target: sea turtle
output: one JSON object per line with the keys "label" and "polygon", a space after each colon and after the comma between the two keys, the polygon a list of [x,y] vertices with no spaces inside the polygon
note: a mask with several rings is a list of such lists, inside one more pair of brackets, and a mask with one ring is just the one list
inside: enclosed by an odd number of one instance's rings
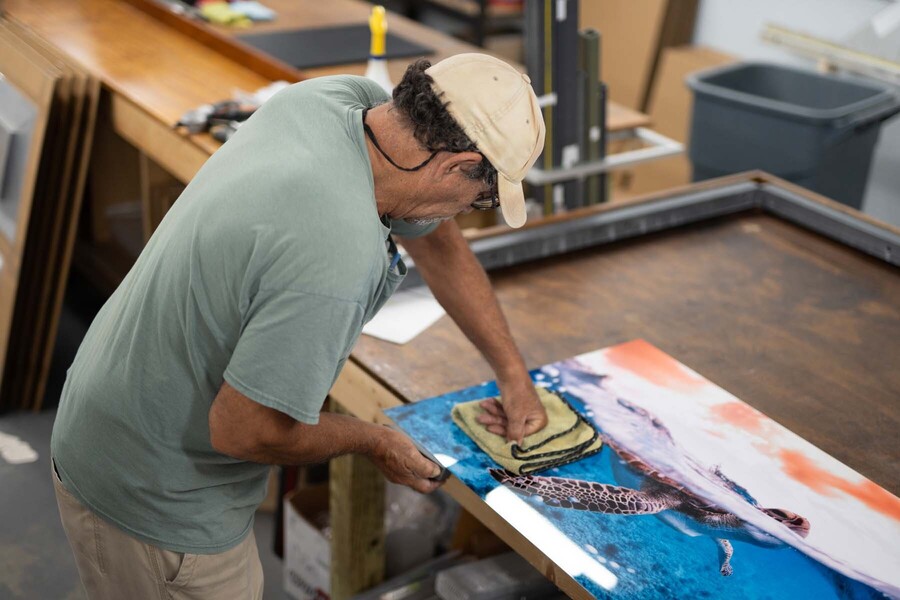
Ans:
{"label": "sea turtle", "polygon": [[[506,470],[491,469],[490,474],[499,482],[526,496],[539,496],[546,505],[600,513],[626,515],[655,515],[668,525],[689,536],[707,536],[714,540],[718,548],[720,573],[725,577],[734,573],[730,561],[734,550],[729,539],[736,539],[759,546],[775,548],[783,547],[783,542],[733,514],[703,499],[635,454],[625,449],[605,432],[602,439],[614,453],[610,453],[613,475],[620,486],[582,480],[516,474]],[[759,507],[748,493],[716,469],[710,475],[743,497],[755,508],[804,538],[809,534],[810,524],[806,518],[785,509]],[[647,435],[663,435],[675,446],[669,431],[654,417],[641,408],[618,398],[618,404],[644,420]]]}

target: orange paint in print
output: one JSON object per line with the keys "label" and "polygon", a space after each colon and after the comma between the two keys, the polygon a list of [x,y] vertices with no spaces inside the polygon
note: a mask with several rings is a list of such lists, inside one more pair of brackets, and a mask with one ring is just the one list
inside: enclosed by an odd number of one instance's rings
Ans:
{"label": "orange paint in print", "polygon": [[727,435],[721,431],[717,430],[709,429],[708,428],[703,430],[709,435],[722,439],[728,439]]}
{"label": "orange paint in print", "polygon": [[713,406],[710,411],[715,418],[728,424],[745,430],[752,433],[761,434],[768,419],[763,414],[742,402],[729,402]]}
{"label": "orange paint in print", "polygon": [[853,483],[817,466],[807,457],[799,452],[787,450],[781,450],[780,455],[784,472],[794,479],[804,484],[813,490],[824,495],[834,496],[834,490],[838,490],[855,498],[872,509],[900,522],[900,499],[870,481],[865,480],[858,483]]}
{"label": "orange paint in print", "polygon": [[705,380],[690,374],[681,366],[679,362],[643,340],[636,340],[608,348],[603,355],[616,366],[628,370],[658,386],[683,390],[695,389],[707,385]]}

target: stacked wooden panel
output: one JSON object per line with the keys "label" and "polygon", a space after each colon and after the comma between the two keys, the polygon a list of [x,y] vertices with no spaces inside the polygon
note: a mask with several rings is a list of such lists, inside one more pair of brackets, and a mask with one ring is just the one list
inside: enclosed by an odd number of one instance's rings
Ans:
{"label": "stacked wooden panel", "polygon": [[[9,19],[0,19],[0,70],[6,78],[5,82],[20,93],[20,99],[0,106],[0,119],[17,103],[34,113],[34,126],[13,131],[12,138],[28,144],[29,149],[27,166],[7,162],[3,178],[21,177],[23,184],[13,198],[4,199],[17,210],[7,210],[3,217],[7,227],[0,227],[0,255],[4,261],[0,273],[0,410],[16,408],[38,408],[41,404],[52,354],[86,178],[99,93],[99,82],[69,58],[21,24]],[[6,122],[6,130],[15,130],[17,124]]]}

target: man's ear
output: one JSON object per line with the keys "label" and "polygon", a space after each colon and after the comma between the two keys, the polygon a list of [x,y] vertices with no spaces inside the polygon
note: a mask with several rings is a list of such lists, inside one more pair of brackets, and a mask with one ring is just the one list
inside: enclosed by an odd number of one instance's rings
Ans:
{"label": "man's ear", "polygon": [[443,165],[447,173],[454,173],[460,170],[464,172],[474,169],[481,163],[484,157],[479,152],[460,152],[456,153],[447,153],[447,157]]}

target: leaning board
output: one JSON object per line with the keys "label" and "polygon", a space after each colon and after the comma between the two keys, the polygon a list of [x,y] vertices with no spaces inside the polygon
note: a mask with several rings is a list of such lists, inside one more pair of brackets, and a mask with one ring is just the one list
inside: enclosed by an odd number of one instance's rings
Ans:
{"label": "leaning board", "polygon": [[[42,140],[35,139],[31,146],[36,162],[29,177],[31,188],[22,187],[15,197],[3,197],[0,224],[0,258],[9,258],[5,262],[10,273],[0,293],[0,333],[5,346],[5,356],[0,348],[0,409],[39,407],[48,371],[71,254],[90,152],[94,118],[99,92],[99,82],[48,42],[14,19],[5,17],[0,20],[0,64],[4,65],[11,80],[28,81],[44,72],[52,74],[54,84],[48,105],[44,107],[42,126],[46,130]],[[29,67],[21,74],[23,62]],[[6,114],[11,108],[3,104]]]}
{"label": "leaning board", "polygon": [[490,508],[538,548],[558,568],[572,576],[591,596],[616,598],[723,597],[760,598],[876,598],[900,595],[895,543],[900,537],[900,500],[646,342],[637,340],[548,365],[531,372],[535,383],[560,393],[598,427],[606,445],[600,454],[529,477],[505,472],[450,420],[450,409],[457,403],[497,395],[493,381],[386,411],[405,431],[425,446]]}
{"label": "leaning board", "polygon": [[0,213],[0,381],[3,376],[13,317],[23,271],[23,261],[33,201],[38,182],[38,173],[42,158],[53,96],[62,74],[36,50],[22,47],[4,31],[0,33],[0,84],[10,87],[15,96],[5,99],[4,113],[13,107],[12,102],[23,105],[32,115],[23,120],[17,115],[5,124],[11,131],[11,138],[20,143],[15,156],[8,156],[4,176],[4,190],[9,188],[8,181],[19,181],[12,196],[3,198]]}
{"label": "leaning board", "polygon": [[36,51],[59,70],[62,76],[57,86],[51,113],[52,119],[45,142],[46,152],[39,173],[46,186],[39,192],[36,188],[29,235],[23,261],[29,268],[20,275],[22,289],[20,293],[21,310],[17,310],[11,338],[19,347],[10,347],[7,369],[14,369],[15,378],[0,387],[0,397],[13,399],[20,406],[38,409],[42,401],[69,269],[74,238],[84,190],[100,84],[81,67],[27,27],[11,18],[6,18],[0,22],[0,32],[11,37],[24,50]]}

